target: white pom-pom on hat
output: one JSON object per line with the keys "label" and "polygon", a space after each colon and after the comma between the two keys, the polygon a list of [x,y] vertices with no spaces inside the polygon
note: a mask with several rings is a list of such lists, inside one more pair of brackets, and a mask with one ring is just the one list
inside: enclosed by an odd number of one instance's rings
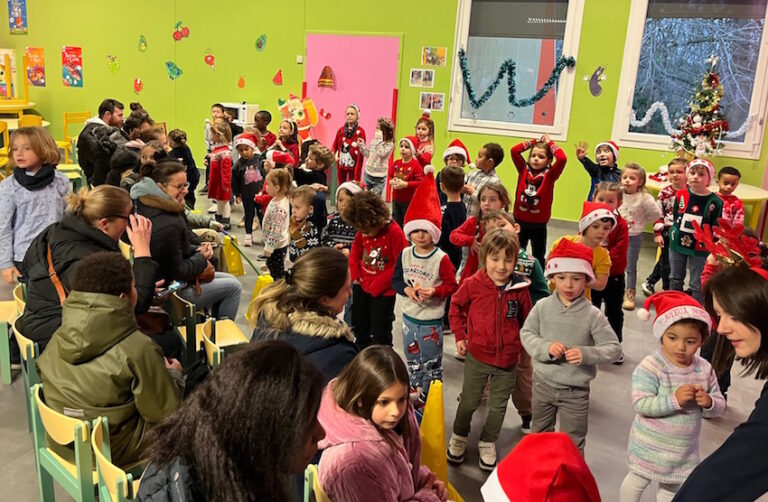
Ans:
{"label": "white pom-pom on hat", "polygon": [[638,318],[643,321],[648,321],[650,318],[650,313],[647,309],[643,308],[641,308],[636,313]]}
{"label": "white pom-pom on hat", "polygon": [[430,173],[434,173],[435,171],[434,166],[430,164],[429,164],[424,167],[423,172],[425,175]]}

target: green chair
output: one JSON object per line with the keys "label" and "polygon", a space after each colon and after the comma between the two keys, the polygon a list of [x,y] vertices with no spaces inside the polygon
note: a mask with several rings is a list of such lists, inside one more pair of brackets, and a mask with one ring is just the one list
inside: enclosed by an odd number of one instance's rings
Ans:
{"label": "green chair", "polygon": [[33,386],[42,383],[37,372],[36,361],[40,353],[38,344],[30,339],[23,336],[20,326],[21,322],[21,315],[13,322],[13,329],[14,335],[19,346],[22,360],[21,369],[24,386],[26,406],[26,411],[28,422],[28,430],[32,432],[32,411],[30,397],[29,393]]}
{"label": "green chair", "polygon": [[[50,408],[45,404],[41,395],[42,385],[37,383],[30,391],[32,401],[33,433],[39,488],[42,502],[55,501],[53,480],[78,502],[95,502],[95,487],[98,482],[98,475],[93,467],[90,431],[90,422],[66,416]],[[65,459],[48,446],[50,441],[62,446],[74,445],[74,462]]]}
{"label": "green chair", "polygon": [[100,417],[94,421],[93,430],[91,434],[91,441],[96,462],[98,476],[99,502],[122,502],[133,500],[138,490],[140,480],[134,480],[133,475],[118,467],[112,463],[108,422],[106,417]]}

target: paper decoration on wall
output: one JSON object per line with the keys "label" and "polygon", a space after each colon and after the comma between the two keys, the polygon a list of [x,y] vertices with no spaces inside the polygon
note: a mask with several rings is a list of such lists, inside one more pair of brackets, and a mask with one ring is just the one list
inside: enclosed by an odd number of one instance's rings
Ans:
{"label": "paper decoration on wall", "polygon": [[423,47],[421,54],[421,65],[438,66],[445,66],[447,58],[447,47]]}
{"label": "paper decoration on wall", "polygon": [[62,49],[62,79],[64,87],[76,87],[83,88],[82,48],[73,46],[64,46]]}
{"label": "paper decoration on wall", "polygon": [[237,82],[237,87],[241,89],[243,89],[245,86],[245,80],[243,76],[240,76]]}
{"label": "paper decoration on wall", "polygon": [[257,39],[255,43],[256,50],[260,52],[264,50],[267,41],[267,37],[266,34],[261,34]]}
{"label": "paper decoration on wall", "polygon": [[106,56],[107,60],[107,64],[108,70],[111,75],[118,75],[120,68],[119,62],[117,56],[109,54]]}
{"label": "paper decoration on wall", "polygon": [[27,13],[26,0],[8,0],[9,26],[10,34],[25,34],[28,32],[27,19]]}
{"label": "paper decoration on wall", "polygon": [[600,85],[600,81],[606,80],[607,76],[605,74],[605,66],[598,66],[591,76],[586,74],[583,78],[584,80],[589,82],[589,89],[591,94],[596,97],[601,95],[603,89]]}
{"label": "paper decoration on wall", "polygon": [[419,108],[422,110],[443,111],[444,109],[445,97],[444,93],[440,93],[420,92],[420,101]]}
{"label": "paper decoration on wall", "polygon": [[322,68],[321,74],[318,81],[318,87],[334,88],[335,84],[335,80],[333,71],[330,66],[327,65]]}
{"label": "paper decoration on wall", "polygon": [[518,100],[516,94],[516,62],[510,58],[504,61],[500,67],[494,80],[479,99],[471,83],[471,75],[468,67],[465,50],[461,48],[458,55],[463,81],[471,106],[476,109],[484,105],[494,93],[506,73],[508,89],[508,103],[514,107],[525,107],[530,106],[541,100],[555,84],[566,67],[571,68],[575,66],[576,62],[575,58],[562,56],[557,60],[556,65],[546,82],[534,95],[529,98]]}
{"label": "paper decoration on wall", "polygon": [[175,63],[171,61],[166,61],[166,68],[169,76],[172,81],[182,76],[183,72]]}
{"label": "paper decoration on wall", "polygon": [[173,38],[175,41],[179,41],[183,39],[189,37],[190,31],[189,26],[183,26],[181,21],[178,21],[174,26]]}
{"label": "paper decoration on wall", "polygon": [[428,69],[420,69],[412,68],[410,71],[410,76],[409,87],[415,87],[434,88],[434,70]]}
{"label": "paper decoration on wall", "polygon": [[275,75],[272,80],[273,84],[279,86],[283,84],[282,70],[280,69]]}
{"label": "paper decoration on wall", "polygon": [[327,120],[331,118],[331,114],[330,112],[326,112],[324,109],[320,109],[318,112],[319,116]]}
{"label": "paper decoration on wall", "polygon": [[139,38],[138,45],[138,50],[141,52],[146,52],[148,46],[146,37],[142,34],[141,34]]}
{"label": "paper decoration on wall", "polygon": [[28,82],[33,86],[40,87],[45,87],[45,67],[44,48],[27,47],[25,52],[27,59],[27,67],[26,69]]}
{"label": "paper decoration on wall", "polygon": [[213,71],[215,68],[215,58],[213,54],[211,53],[211,49],[206,49],[206,52],[204,56],[204,61]]}
{"label": "paper decoration on wall", "polygon": [[144,85],[143,81],[139,78],[135,78],[133,82],[133,87],[134,93],[138,95],[142,92]]}
{"label": "paper decoration on wall", "polygon": [[310,128],[317,125],[318,115],[313,101],[309,98],[301,99],[294,94],[290,94],[288,99],[278,98],[278,104],[281,115],[284,119],[292,120],[297,124],[298,136],[302,142],[310,138]]}

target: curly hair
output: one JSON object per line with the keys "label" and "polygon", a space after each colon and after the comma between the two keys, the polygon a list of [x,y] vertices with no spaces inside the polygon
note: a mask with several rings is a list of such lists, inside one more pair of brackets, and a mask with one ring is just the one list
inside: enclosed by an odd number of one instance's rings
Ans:
{"label": "curly hair", "polygon": [[320,372],[290,344],[282,341],[258,341],[230,354],[221,366],[205,380],[177,410],[149,432],[145,454],[148,461],[163,466],[180,456],[190,469],[200,499],[214,502],[235,500],[247,502],[268,501],[288,502],[291,498],[289,494],[290,476],[303,447],[311,439],[317,424],[317,413],[321,402],[323,378]]}
{"label": "curly hair", "polygon": [[494,161],[494,167],[498,167],[502,163],[504,159],[504,151],[501,145],[491,142],[482,146],[486,151],[486,157]]}
{"label": "curly hair", "polygon": [[366,232],[378,228],[382,227],[390,221],[390,212],[384,201],[375,192],[363,191],[353,195],[342,212],[342,219],[360,231]]}
{"label": "curly hair", "polygon": [[133,282],[133,275],[130,263],[119,252],[102,251],[90,255],[80,261],[76,266],[71,284],[73,291],[107,294],[117,296],[130,293]]}
{"label": "curly hair", "polygon": [[335,159],[334,155],[328,147],[319,143],[315,143],[309,147],[309,153],[312,154],[318,164],[318,165],[322,166],[322,170],[325,170],[334,165]]}

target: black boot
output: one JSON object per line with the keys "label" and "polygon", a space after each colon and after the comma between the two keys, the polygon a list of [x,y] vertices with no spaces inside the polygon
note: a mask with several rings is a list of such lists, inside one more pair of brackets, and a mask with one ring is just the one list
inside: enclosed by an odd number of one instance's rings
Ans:
{"label": "black boot", "polygon": [[223,229],[226,230],[230,230],[231,228],[231,221],[230,223],[231,218],[227,217],[228,218],[221,218],[220,222],[223,224]]}

